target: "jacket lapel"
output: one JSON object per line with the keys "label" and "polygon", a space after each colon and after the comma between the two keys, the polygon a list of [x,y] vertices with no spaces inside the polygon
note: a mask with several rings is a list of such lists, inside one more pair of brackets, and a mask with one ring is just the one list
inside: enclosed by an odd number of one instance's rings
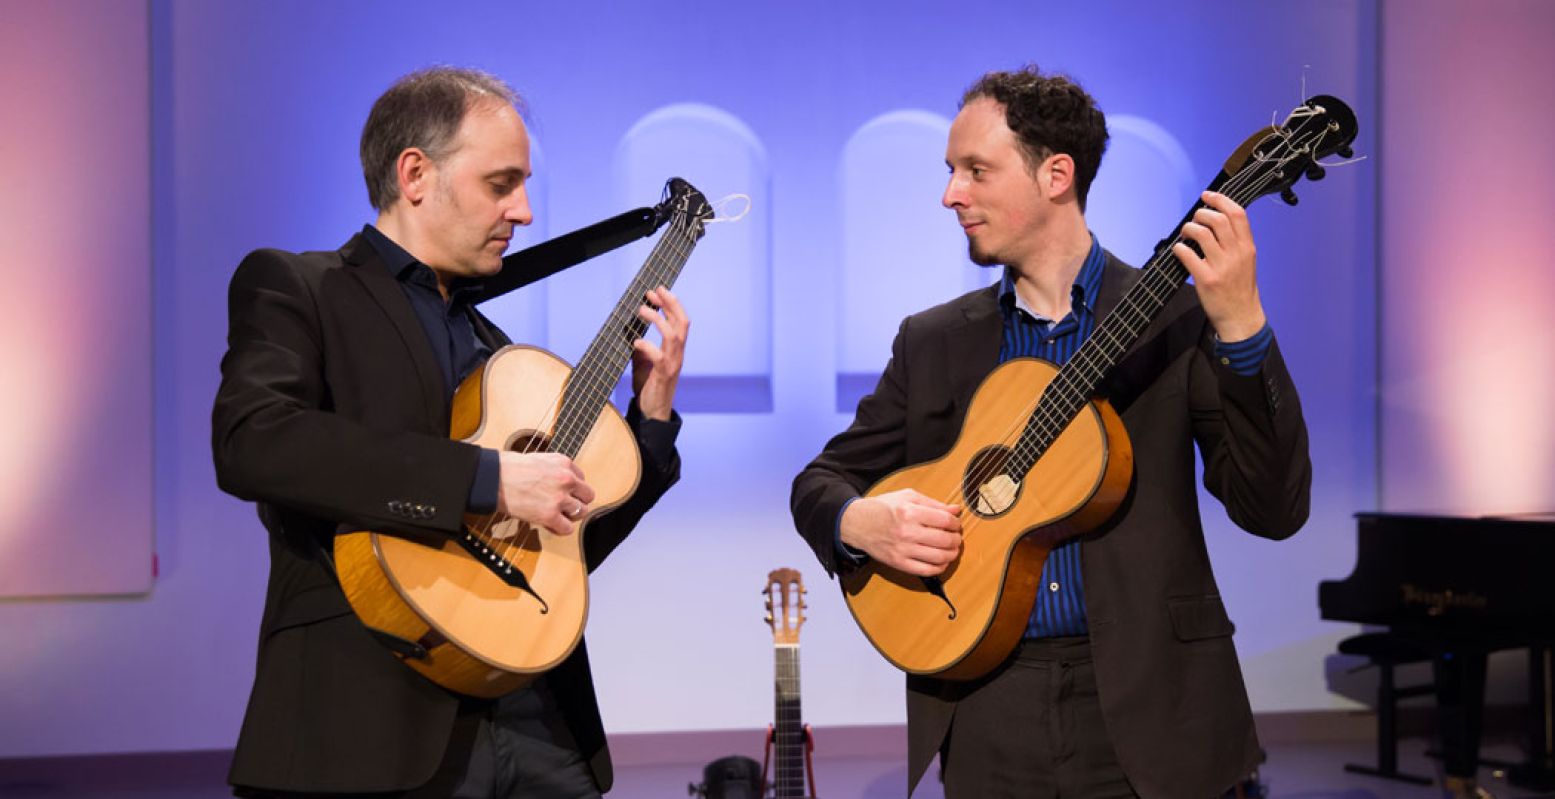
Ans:
{"label": "jacket lapel", "polygon": [[967,296],[962,305],[962,320],[946,328],[945,341],[949,373],[948,384],[957,387],[955,401],[959,409],[967,409],[972,395],[985,377],[998,365],[1002,321],[997,302],[998,283]]}
{"label": "jacket lapel", "polygon": [[1105,259],[1102,279],[1094,309],[1095,316],[1098,324],[1114,309],[1126,292],[1140,276],[1140,271],[1125,264],[1111,253],[1104,250]]}
{"label": "jacket lapel", "polygon": [[350,272],[364,287],[373,300],[390,320],[414,369],[431,429],[445,428],[449,421],[449,410],[441,370],[423,329],[401,287],[368,241],[358,233],[340,249],[342,257],[351,268]]}
{"label": "jacket lapel", "polygon": [[494,352],[499,349],[512,343],[510,339],[493,323],[476,309],[473,304],[466,308],[476,336]]}

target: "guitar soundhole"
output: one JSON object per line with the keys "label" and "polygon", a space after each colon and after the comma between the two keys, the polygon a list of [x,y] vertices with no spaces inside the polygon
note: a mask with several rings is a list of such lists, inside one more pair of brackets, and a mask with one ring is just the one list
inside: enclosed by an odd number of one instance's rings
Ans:
{"label": "guitar soundhole", "polygon": [[1016,504],[1023,486],[1005,472],[1005,467],[1010,458],[1010,450],[1003,446],[992,446],[978,452],[970,461],[963,477],[962,488],[963,497],[967,506],[980,517],[995,518],[1007,512]]}
{"label": "guitar soundhole", "polygon": [[506,446],[506,450],[522,453],[550,452],[551,437],[538,431],[530,430],[521,430],[514,433],[509,439]]}
{"label": "guitar soundhole", "polygon": [[[534,527],[515,518],[496,520],[489,520],[479,525],[466,525],[467,531],[481,546],[504,552],[509,560],[522,562],[524,553],[538,553],[541,549],[541,543]],[[523,453],[548,452],[551,440],[549,436],[534,430],[524,430],[513,433],[506,445],[506,450]]]}

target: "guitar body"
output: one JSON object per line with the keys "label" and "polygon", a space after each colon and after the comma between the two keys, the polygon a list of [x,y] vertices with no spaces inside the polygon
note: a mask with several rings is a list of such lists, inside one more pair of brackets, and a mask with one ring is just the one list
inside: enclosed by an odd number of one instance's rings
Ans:
{"label": "guitar body", "polygon": [[[588,612],[587,567],[582,550],[589,519],[622,504],[637,489],[641,466],[635,436],[613,406],[603,407],[574,459],[596,492],[595,502],[571,535],[557,535],[510,518],[493,523],[490,516],[466,516],[465,531],[521,572],[530,590],[511,584],[454,538],[433,546],[404,537],[364,530],[336,536],[335,560],[345,595],[367,627],[422,645],[426,657],[403,657],[404,662],[437,684],[461,694],[492,698],[516,690],[559,663],[579,644]],[[516,345],[502,348],[462,384],[453,401],[451,436],[475,445],[499,450],[542,451],[555,430],[563,390],[574,372],[565,362],[543,349]]]}
{"label": "guitar body", "polygon": [[940,459],[896,471],[872,486],[866,497],[910,487],[931,498],[962,505],[963,551],[939,578],[944,597],[936,595],[922,579],[871,562],[841,579],[848,607],[872,644],[893,664],[909,673],[970,680],[988,672],[1009,655],[1024,633],[1048,553],[1060,543],[1106,522],[1127,493],[1133,470],[1132,452],[1120,416],[1103,400],[1090,400],[1018,483],[996,470],[1008,451],[995,443],[1011,441],[1059,370],[1050,363],[1034,358],[1019,358],[1000,365],[978,387],[955,445]]}

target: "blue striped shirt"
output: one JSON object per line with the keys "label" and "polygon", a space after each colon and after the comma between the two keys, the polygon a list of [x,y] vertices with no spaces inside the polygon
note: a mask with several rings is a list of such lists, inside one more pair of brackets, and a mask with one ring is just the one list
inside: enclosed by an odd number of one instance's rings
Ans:
{"label": "blue striped shirt", "polygon": [[[1035,314],[1016,293],[1013,276],[1006,268],[999,290],[999,304],[1003,320],[999,363],[1022,357],[1036,357],[1061,366],[1075,354],[1094,329],[1096,321],[1095,305],[1104,271],[1105,258],[1098,241],[1093,235],[1091,249],[1076,278],[1071,291],[1071,313],[1056,321]],[[1044,567],[1038,596],[1027,624],[1026,637],[1074,636],[1087,634],[1079,539],[1070,539],[1052,550]]]}

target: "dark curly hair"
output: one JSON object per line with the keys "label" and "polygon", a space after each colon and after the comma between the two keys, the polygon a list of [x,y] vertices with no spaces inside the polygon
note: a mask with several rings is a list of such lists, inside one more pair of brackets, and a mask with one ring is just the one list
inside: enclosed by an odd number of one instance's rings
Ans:
{"label": "dark curly hair", "polygon": [[1004,107],[1006,124],[1016,135],[1029,168],[1033,170],[1049,156],[1060,153],[1069,155],[1074,161],[1076,194],[1080,209],[1084,211],[1090,186],[1096,175],[1109,138],[1104,115],[1092,97],[1067,75],[1043,75],[1035,65],[1027,65],[1016,71],[994,71],[981,76],[962,96],[961,107],[978,98],[990,98]]}
{"label": "dark curly hair", "polygon": [[376,100],[361,133],[360,156],[370,201],[375,210],[384,211],[398,199],[399,192],[395,170],[398,157],[406,149],[419,148],[436,163],[452,153],[456,136],[467,113],[478,103],[495,101],[512,105],[522,114],[525,110],[522,100],[511,87],[499,78],[479,70],[446,66],[435,66],[408,74],[398,80]]}

